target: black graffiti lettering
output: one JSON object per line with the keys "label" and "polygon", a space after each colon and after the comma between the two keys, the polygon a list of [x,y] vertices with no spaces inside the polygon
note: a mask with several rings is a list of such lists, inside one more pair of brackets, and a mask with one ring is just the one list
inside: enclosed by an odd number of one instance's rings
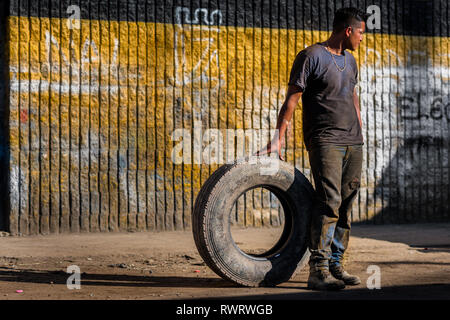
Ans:
{"label": "black graffiti lettering", "polygon": [[404,96],[403,97],[399,97],[399,101],[400,113],[402,119],[407,120],[412,120],[417,119],[417,115],[414,115],[412,104],[416,100],[412,97]]}
{"label": "black graffiti lettering", "polygon": [[450,103],[448,103],[445,107],[445,113],[447,121],[450,122]]}
{"label": "black graffiti lettering", "polygon": [[417,104],[418,108],[418,119],[420,120],[422,118],[428,119],[429,117],[430,116],[426,113],[422,113],[421,95],[421,93],[420,92],[417,94],[418,96]]}
{"label": "black graffiti lettering", "polygon": [[438,96],[433,98],[433,102],[430,104],[425,104],[421,103],[421,94],[420,92],[416,94],[412,93],[411,94],[407,94],[398,98],[398,103],[401,120],[419,120],[423,118],[426,119],[441,120],[445,117],[450,123],[450,104],[444,105],[442,96]]}
{"label": "black graffiti lettering", "polygon": [[436,97],[433,102],[430,111],[430,117],[436,120],[442,119],[443,115],[443,109],[442,98],[440,97]]}
{"label": "black graffiti lettering", "polygon": [[405,147],[407,147],[412,150],[416,149],[420,152],[420,149],[432,147],[439,148],[443,148],[444,146],[444,141],[443,137],[423,136],[416,136],[418,137],[413,137],[405,139]]}

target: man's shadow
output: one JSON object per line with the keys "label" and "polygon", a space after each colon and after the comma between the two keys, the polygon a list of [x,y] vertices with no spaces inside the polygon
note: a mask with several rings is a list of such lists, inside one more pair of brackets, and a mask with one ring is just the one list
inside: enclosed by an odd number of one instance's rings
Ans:
{"label": "man's shadow", "polygon": [[[397,150],[377,181],[373,194],[369,196],[367,203],[370,210],[381,204],[381,209],[369,219],[364,221],[353,224],[352,232],[353,236],[405,243],[425,253],[439,251],[450,252],[450,239],[447,235],[450,221],[449,176],[448,153],[448,140],[443,137],[435,137],[424,135],[418,135],[405,139],[401,147]],[[380,228],[372,227],[379,224]]]}
{"label": "man's shadow", "polygon": [[369,207],[373,207],[375,203],[382,204],[382,209],[368,221],[369,223],[382,224],[420,223],[433,222],[450,222],[449,175],[448,157],[443,154],[448,152],[446,148],[446,142],[443,137],[415,136],[405,140],[403,145],[398,149],[389,164],[383,171],[381,176],[376,183],[374,194],[369,196],[368,203]]}

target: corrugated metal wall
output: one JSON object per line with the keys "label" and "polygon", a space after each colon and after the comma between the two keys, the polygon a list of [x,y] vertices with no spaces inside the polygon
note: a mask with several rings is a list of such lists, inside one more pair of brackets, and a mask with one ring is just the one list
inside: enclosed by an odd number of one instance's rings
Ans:
{"label": "corrugated metal wall", "polygon": [[[291,0],[263,1],[110,1],[106,0],[76,1],[26,1],[12,0],[7,11],[7,45],[5,57],[9,70],[3,117],[3,165],[9,172],[9,202],[3,205],[3,228],[14,234],[27,234],[89,231],[168,230],[189,228],[192,205],[202,184],[220,164],[249,150],[242,142],[246,135],[257,133],[263,141],[268,141],[285,95],[290,68],[297,53],[308,45],[327,39],[334,11],[343,6],[353,5],[365,10],[373,4],[380,8],[381,29],[368,30],[362,45],[354,54],[360,69],[359,87],[365,138],[362,188],[352,212],[352,221],[384,223],[449,220],[449,137],[450,103],[449,99],[450,61],[448,20],[450,7],[446,0],[420,1],[295,1]],[[264,225],[271,224],[279,209],[269,192],[259,190],[248,194],[238,202],[234,217],[239,224]],[[302,143],[301,104],[288,133],[285,157],[311,179],[307,154]]]}

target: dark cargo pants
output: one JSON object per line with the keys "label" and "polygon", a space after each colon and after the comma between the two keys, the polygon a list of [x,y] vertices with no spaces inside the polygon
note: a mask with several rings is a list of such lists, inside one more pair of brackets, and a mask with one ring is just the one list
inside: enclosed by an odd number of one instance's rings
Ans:
{"label": "dark cargo pants", "polygon": [[311,268],[318,268],[327,267],[332,264],[342,264],[345,250],[348,246],[351,224],[350,214],[353,202],[359,190],[362,165],[362,145],[341,146],[333,145],[314,146],[309,152],[310,163],[316,190],[316,199],[311,221],[310,248],[311,255],[309,263]]}

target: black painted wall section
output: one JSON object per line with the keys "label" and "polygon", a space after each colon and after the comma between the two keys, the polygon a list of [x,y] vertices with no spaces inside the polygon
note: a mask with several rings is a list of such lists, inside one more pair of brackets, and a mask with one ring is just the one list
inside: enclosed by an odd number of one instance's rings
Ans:
{"label": "black painted wall section", "polygon": [[[252,0],[168,0],[164,1],[134,0],[128,1],[120,0],[116,1],[104,0],[77,1],[73,0],[11,0],[10,15],[46,17],[58,17],[67,18],[72,14],[67,12],[67,8],[71,5],[79,5],[82,19],[90,19],[157,22],[166,23],[177,23],[180,8],[207,8],[209,13],[217,9],[222,12],[222,20],[216,16],[210,21],[217,25],[249,27],[280,28],[316,30],[330,30],[335,10],[345,6],[352,6],[357,7],[365,11],[371,5],[379,5],[381,16],[381,30],[367,30],[371,32],[375,32],[406,35],[433,36],[442,36],[446,37],[450,34],[448,21],[450,8],[448,0],[338,0],[334,1],[326,0],[264,0],[260,1]],[[182,13],[183,19],[195,20],[194,11],[187,13]],[[208,20],[199,12],[198,24],[205,24]]]}

